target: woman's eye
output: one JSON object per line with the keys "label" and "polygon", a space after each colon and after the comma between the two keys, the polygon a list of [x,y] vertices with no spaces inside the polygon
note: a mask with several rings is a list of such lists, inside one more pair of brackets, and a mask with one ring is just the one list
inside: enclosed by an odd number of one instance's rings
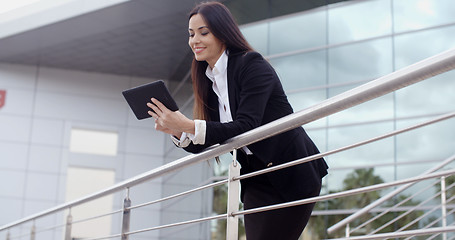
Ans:
{"label": "woman's eye", "polygon": [[210,33],[208,32],[202,32],[201,35],[205,36],[206,35]]}
{"label": "woman's eye", "polygon": [[190,32],[189,36],[190,38],[195,36],[193,35],[195,34],[191,34]]}

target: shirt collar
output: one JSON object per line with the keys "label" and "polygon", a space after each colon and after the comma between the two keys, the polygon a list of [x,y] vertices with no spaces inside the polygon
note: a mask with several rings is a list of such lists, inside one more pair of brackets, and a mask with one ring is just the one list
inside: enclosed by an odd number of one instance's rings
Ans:
{"label": "shirt collar", "polygon": [[226,52],[225,50],[215,64],[214,68],[212,70],[208,65],[206,71],[206,75],[210,80],[214,81],[214,79],[216,75],[220,75],[225,73],[227,69],[228,60],[228,56]]}

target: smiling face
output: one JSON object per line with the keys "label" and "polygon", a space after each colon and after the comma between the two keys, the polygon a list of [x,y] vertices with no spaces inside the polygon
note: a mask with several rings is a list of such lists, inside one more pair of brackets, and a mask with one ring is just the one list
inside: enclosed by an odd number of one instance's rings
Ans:
{"label": "smiling face", "polygon": [[216,62],[225,50],[226,48],[225,44],[213,35],[205,21],[200,14],[195,14],[190,18],[189,23],[189,39],[188,43],[192,50],[194,54],[197,61],[206,61],[212,69]]}

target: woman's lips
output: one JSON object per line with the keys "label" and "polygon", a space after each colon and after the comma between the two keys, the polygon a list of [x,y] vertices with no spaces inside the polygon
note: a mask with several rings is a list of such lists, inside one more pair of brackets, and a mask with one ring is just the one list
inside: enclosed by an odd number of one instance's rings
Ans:
{"label": "woman's lips", "polygon": [[194,52],[197,54],[201,53],[204,49],[205,51],[205,48],[201,47],[196,47],[195,49],[194,47]]}

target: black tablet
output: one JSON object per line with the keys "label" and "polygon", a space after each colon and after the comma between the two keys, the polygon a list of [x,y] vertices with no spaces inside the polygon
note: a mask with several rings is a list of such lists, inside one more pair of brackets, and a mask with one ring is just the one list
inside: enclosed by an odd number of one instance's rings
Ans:
{"label": "black tablet", "polygon": [[147,106],[147,102],[151,102],[151,98],[155,98],[165,105],[169,109],[172,111],[177,111],[179,109],[176,103],[170,94],[167,88],[162,80],[158,80],[144,85],[139,86],[123,91],[122,93],[125,99],[129,105],[135,115],[139,120],[151,117],[147,112],[153,110]]}

